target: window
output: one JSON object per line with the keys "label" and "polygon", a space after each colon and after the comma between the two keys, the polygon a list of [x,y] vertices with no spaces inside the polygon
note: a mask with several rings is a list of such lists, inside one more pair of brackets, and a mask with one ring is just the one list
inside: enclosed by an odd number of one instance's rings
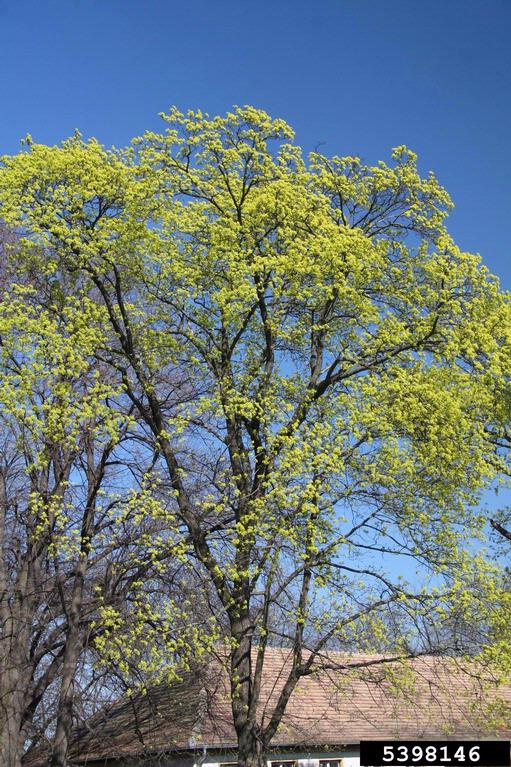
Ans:
{"label": "window", "polygon": [[224,763],[219,763],[219,767],[238,767],[238,762],[222,762]]}
{"label": "window", "polygon": [[272,767],[298,767],[298,762],[295,760],[291,760],[289,761],[273,761],[270,763]]}
{"label": "window", "polygon": [[342,767],[342,759],[320,759],[319,762],[319,767]]}

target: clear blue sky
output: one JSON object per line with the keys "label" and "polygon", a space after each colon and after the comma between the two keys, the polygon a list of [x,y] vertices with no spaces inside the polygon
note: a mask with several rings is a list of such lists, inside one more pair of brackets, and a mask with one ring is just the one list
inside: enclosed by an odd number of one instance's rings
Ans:
{"label": "clear blue sky", "polygon": [[0,153],[17,151],[20,138],[28,132],[38,141],[54,143],[78,128],[108,144],[122,144],[144,129],[158,126],[157,113],[174,104],[181,108],[198,107],[212,113],[222,112],[234,104],[252,104],[288,120],[297,130],[297,141],[309,150],[321,141],[324,152],[360,155],[370,161],[388,157],[390,147],[404,142],[419,153],[422,170],[434,169],[457,203],[450,228],[463,248],[481,252],[487,264],[511,289],[511,179],[511,0],[237,0],[0,0],[0,102],[3,112],[0,124]]}

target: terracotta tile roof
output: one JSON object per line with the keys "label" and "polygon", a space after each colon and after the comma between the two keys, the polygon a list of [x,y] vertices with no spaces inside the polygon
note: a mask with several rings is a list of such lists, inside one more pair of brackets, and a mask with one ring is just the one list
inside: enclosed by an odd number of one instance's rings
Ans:
{"label": "terracotta tile roof", "polygon": [[[511,709],[511,686],[498,688],[488,674],[453,658],[423,657],[401,663],[391,663],[379,656],[330,653],[322,658],[324,667],[315,674],[301,679],[290,700],[280,728],[271,745],[304,747],[355,744],[362,739],[474,739],[486,737],[511,738],[511,723],[504,728],[500,714],[494,721],[486,708],[501,700]],[[77,733],[72,749],[75,763],[80,764],[126,755],[154,754],[205,746],[209,748],[235,747],[236,740],[230,710],[227,679],[218,657],[204,672],[184,675],[182,681],[171,685],[155,687],[148,695],[121,702],[91,722],[90,730]],[[269,648],[265,660],[259,718],[263,725],[268,721],[289,669],[290,650]],[[37,762],[28,760],[27,767]]]}

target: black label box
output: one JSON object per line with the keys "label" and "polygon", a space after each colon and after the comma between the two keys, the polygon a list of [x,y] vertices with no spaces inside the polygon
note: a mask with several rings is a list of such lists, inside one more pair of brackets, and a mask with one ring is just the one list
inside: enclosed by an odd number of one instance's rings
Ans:
{"label": "black label box", "polygon": [[484,741],[439,741],[360,741],[360,767],[385,767],[385,765],[407,767],[419,766],[442,767],[510,767],[511,745],[509,741],[488,740]]}

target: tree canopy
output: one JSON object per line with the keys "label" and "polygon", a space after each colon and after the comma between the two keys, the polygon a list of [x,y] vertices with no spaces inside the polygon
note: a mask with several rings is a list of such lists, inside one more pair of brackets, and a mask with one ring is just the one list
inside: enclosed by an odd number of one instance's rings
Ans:
{"label": "tree canopy", "polygon": [[[211,611],[210,633],[228,645],[232,706],[241,764],[259,764],[298,680],[322,664],[329,648],[373,650],[399,657],[453,649],[454,639],[441,631],[454,609],[474,610],[475,582],[496,583],[490,568],[470,545],[483,526],[477,503],[481,489],[501,468],[487,425],[494,420],[495,388],[505,386],[511,331],[509,299],[476,255],[460,250],[445,227],[452,200],[433,174],[421,176],[415,153],[403,146],[395,148],[389,161],[367,166],[360,158],[303,154],[286,123],[250,106],[219,117],[170,110],[163,133],[147,132],[125,149],[108,149],[77,134],[55,147],[28,142],[18,155],[3,158],[0,173],[0,215],[12,237],[6,246],[18,267],[4,294],[0,334],[19,339],[3,350],[11,360],[33,342],[28,325],[35,322],[44,346],[54,348],[51,373],[60,377],[57,397],[28,407],[48,413],[53,438],[68,418],[71,431],[93,416],[113,441],[126,420],[144,455],[150,456],[150,483],[165,498],[167,551],[189,562]],[[280,698],[263,721],[257,707],[265,649],[270,643],[292,647],[293,661]],[[35,379],[14,370],[1,395],[7,418],[26,410],[23,397],[32,395]],[[94,360],[93,404],[72,394],[86,357]],[[122,626],[118,620],[104,635],[102,650],[108,655]],[[26,315],[38,281],[38,308]],[[79,312],[80,332],[67,335]],[[68,336],[73,342],[65,354],[58,351]]]}

